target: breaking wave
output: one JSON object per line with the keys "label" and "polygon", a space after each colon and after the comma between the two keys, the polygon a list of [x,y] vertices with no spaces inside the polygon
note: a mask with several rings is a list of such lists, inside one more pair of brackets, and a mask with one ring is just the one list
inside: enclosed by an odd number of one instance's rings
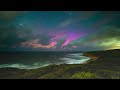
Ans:
{"label": "breaking wave", "polygon": [[82,64],[89,60],[90,60],[90,58],[85,56],[81,56],[84,54],[80,53],[78,54],[69,54],[65,56],[67,57],[63,58],[59,58],[64,61],[65,61],[66,64]]}
{"label": "breaking wave", "polygon": [[0,68],[12,68],[27,69],[35,69],[47,66],[54,64],[56,65],[65,64],[82,64],[89,60],[90,60],[90,58],[82,55],[84,54],[82,53],[79,53],[75,54],[66,54],[64,57],[58,56],[59,57],[55,59],[57,60],[50,59],[52,60],[48,59],[47,61],[45,58],[44,62],[38,61],[34,61],[36,62],[31,64],[17,63],[6,64],[2,64],[1,63]]}
{"label": "breaking wave", "polygon": [[50,65],[51,64],[47,64],[41,65],[40,63],[36,63],[32,65],[20,64],[6,64],[0,65],[0,68],[13,68],[26,69],[35,69],[43,67]]}

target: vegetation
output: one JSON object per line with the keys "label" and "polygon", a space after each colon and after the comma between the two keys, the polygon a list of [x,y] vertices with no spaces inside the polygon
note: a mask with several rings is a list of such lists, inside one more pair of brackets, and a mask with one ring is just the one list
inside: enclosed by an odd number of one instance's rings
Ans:
{"label": "vegetation", "polygon": [[94,59],[90,59],[92,60],[88,63],[84,64],[73,64],[69,65],[65,64],[59,65],[52,65],[41,68],[28,70],[23,70],[12,68],[1,68],[0,71],[0,78],[3,79],[120,79],[120,50],[110,50],[106,51],[99,51],[83,53],[87,56],[91,57],[99,57]]}
{"label": "vegetation", "polygon": [[87,72],[78,72],[80,73],[75,73],[72,77],[72,79],[91,79],[100,78],[100,77],[93,73]]}

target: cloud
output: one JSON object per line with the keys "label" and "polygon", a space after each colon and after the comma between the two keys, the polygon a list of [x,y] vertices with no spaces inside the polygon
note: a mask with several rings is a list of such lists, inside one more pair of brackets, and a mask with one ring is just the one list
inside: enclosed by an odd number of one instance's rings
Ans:
{"label": "cloud", "polygon": [[59,27],[64,28],[64,27],[68,27],[68,26],[77,24],[81,22],[81,23],[85,21],[90,19],[90,18],[95,16],[98,12],[96,11],[79,11],[81,12],[77,11],[75,11],[74,10],[74,14],[72,14],[73,12],[69,12],[67,11],[64,13],[69,14],[71,15],[71,16],[62,21],[59,25]]}
{"label": "cloud", "polygon": [[73,48],[77,48],[77,46],[72,46]]}
{"label": "cloud", "polygon": [[6,20],[10,20],[15,18],[16,16],[27,12],[23,11],[0,11],[0,19]]}
{"label": "cloud", "polygon": [[100,42],[98,46],[102,46],[107,48],[110,49],[120,49],[120,38],[109,38],[111,39],[107,39]]}
{"label": "cloud", "polygon": [[76,41],[81,38],[87,35],[87,33],[81,32],[82,33],[76,32],[72,32],[68,34],[64,43],[61,45],[62,47],[67,45],[71,43],[72,41]]}
{"label": "cloud", "polygon": [[3,48],[9,48],[13,45],[20,42],[22,40],[17,36],[16,32],[15,27],[11,26],[7,26],[6,24],[6,27],[0,27],[0,47],[3,46],[5,47]]}
{"label": "cloud", "polygon": [[68,20],[63,20],[65,21],[61,22],[59,26],[62,27],[60,28],[66,27],[73,23],[73,20],[71,19],[66,19]]}
{"label": "cloud", "polygon": [[104,37],[106,36],[106,38],[109,37],[107,38],[116,37],[120,37],[120,27],[112,26],[105,26],[107,27],[103,28],[104,31],[100,33],[103,34],[99,36]]}
{"label": "cloud", "polygon": [[[21,27],[23,28],[16,29],[16,23],[13,27],[13,22],[10,21],[13,20],[18,16],[23,14],[27,12],[25,11],[0,11],[0,22],[1,20],[0,27],[0,47],[3,48],[11,47],[12,46],[20,43],[20,46],[34,48],[44,48],[42,49],[48,48],[52,48],[57,47],[55,48],[60,49],[61,46],[64,46],[74,48],[78,49],[79,48],[84,48],[89,49],[87,48],[95,49],[100,48],[98,49],[103,49],[108,48],[106,49],[116,48],[120,48],[120,29],[119,22],[120,18],[118,17],[120,14],[120,12],[105,12],[87,11],[83,11],[75,13],[66,18],[63,17],[64,20],[61,22],[56,23],[59,27],[51,28],[47,30],[48,27],[46,26],[44,30],[44,28],[40,29],[42,27],[40,26],[36,27],[36,25],[37,23],[41,23],[42,22],[38,20],[39,22],[34,23],[34,25],[28,23],[27,18],[26,20],[30,28],[25,27],[27,26]],[[82,34],[81,32],[84,32],[88,34],[86,35]],[[9,20],[10,22],[5,23]],[[38,32],[36,29],[37,28],[38,29],[39,28]],[[76,30],[77,32],[78,33],[74,33]],[[85,36],[86,37],[81,37],[81,36]],[[32,27],[34,28],[31,29],[31,26]],[[87,26],[84,28],[82,27]],[[16,48],[19,48],[19,44],[18,47]],[[50,23],[52,22],[47,22]]]}
{"label": "cloud", "polygon": [[83,42],[90,42],[88,41],[92,42],[90,41],[96,41],[109,39],[114,38],[119,38],[120,36],[120,27],[113,26],[109,25],[106,26],[100,28],[102,29],[100,29],[91,31],[90,35],[89,35],[86,37],[85,37]]}
{"label": "cloud", "polygon": [[65,37],[67,33],[68,32],[63,31],[59,31],[57,32],[52,32],[51,34],[51,31],[48,35],[52,37],[50,40],[53,41],[57,41]]}
{"label": "cloud", "polygon": [[81,43],[79,47],[81,46],[82,48],[86,48],[87,51],[87,49],[96,50],[103,50],[116,49],[120,49],[120,37],[116,37],[114,38],[110,38],[98,39],[94,41],[95,40],[93,40],[82,42]]}
{"label": "cloud", "polygon": [[39,39],[36,39],[32,40],[20,43],[20,44],[22,47],[26,47],[39,48],[52,48],[56,46],[57,42],[51,42],[47,45],[42,45],[44,44],[39,43]]}
{"label": "cloud", "polygon": [[65,46],[69,44],[71,40],[70,41],[69,39],[65,41],[61,46],[61,47]]}

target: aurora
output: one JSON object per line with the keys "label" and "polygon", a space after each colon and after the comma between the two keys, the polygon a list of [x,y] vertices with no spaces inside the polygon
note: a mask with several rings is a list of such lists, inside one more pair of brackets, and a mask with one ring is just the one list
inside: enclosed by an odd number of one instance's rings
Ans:
{"label": "aurora", "polygon": [[0,51],[13,51],[15,50],[20,51],[24,50],[25,51],[29,50],[30,51],[58,51],[70,51],[68,50],[77,51],[86,51],[101,50],[116,49],[120,49],[120,36],[119,38],[120,32],[120,12],[118,11],[0,11]]}

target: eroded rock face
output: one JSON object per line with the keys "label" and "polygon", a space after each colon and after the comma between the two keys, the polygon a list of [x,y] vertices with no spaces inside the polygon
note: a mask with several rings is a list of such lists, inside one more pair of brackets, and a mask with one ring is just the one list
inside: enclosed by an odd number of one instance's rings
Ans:
{"label": "eroded rock face", "polygon": [[93,60],[98,60],[99,56],[88,53],[84,53],[85,56],[89,57]]}
{"label": "eroded rock face", "polygon": [[[120,58],[120,49],[115,49],[116,50],[92,51],[92,52],[85,52],[84,55],[91,58],[91,60],[102,60],[103,61],[113,62],[116,63],[116,62],[120,62],[119,58]],[[115,62],[116,61],[116,62]]]}

